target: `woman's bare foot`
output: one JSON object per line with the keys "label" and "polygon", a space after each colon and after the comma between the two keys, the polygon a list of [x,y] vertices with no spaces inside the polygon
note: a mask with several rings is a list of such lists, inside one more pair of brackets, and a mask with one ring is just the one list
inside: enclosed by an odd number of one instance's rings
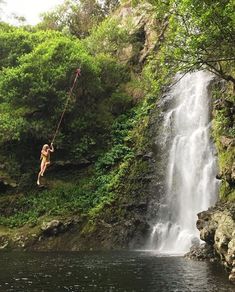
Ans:
{"label": "woman's bare foot", "polygon": [[38,179],[37,181],[37,185],[40,185],[40,181]]}

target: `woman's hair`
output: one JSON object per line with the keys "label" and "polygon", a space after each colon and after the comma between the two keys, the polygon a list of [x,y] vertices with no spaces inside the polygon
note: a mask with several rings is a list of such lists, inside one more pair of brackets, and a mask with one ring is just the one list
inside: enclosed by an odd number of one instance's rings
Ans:
{"label": "woman's hair", "polygon": [[44,144],[42,148],[44,150],[48,149],[49,147],[49,145],[48,144]]}

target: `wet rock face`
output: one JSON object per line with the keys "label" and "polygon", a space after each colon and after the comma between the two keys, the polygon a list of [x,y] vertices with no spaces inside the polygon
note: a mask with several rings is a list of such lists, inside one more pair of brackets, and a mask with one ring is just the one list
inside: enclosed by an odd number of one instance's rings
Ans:
{"label": "wet rock face", "polygon": [[[229,193],[233,193],[234,188],[235,184],[235,164],[234,160],[235,154],[235,139],[233,134],[233,130],[235,121],[235,104],[234,100],[228,100],[227,93],[224,97],[222,92],[226,91],[226,85],[219,83],[220,93],[221,98],[213,102],[213,110],[212,114],[215,120],[214,135],[217,147],[218,153],[218,159],[220,171],[217,177],[218,179],[222,180],[222,188],[221,196],[226,197]],[[220,129],[218,126],[220,120],[223,121],[223,125]]]}
{"label": "wet rock face", "polygon": [[189,257],[206,258],[206,253],[208,256],[208,258],[212,258],[209,251],[211,248],[218,257],[222,263],[230,272],[229,279],[235,283],[235,202],[230,202],[228,203],[217,203],[215,207],[211,208],[207,211],[204,211],[198,214],[197,228],[199,229],[200,233],[200,238],[206,242],[206,245],[210,247],[206,252],[205,248],[203,257],[199,251],[191,250]]}
{"label": "wet rock face", "polygon": [[221,168],[220,173],[220,179],[224,179],[231,186],[235,184],[235,163],[233,160],[235,152],[235,138],[225,136],[221,136],[220,138],[220,142],[222,147],[225,154],[227,153],[227,157],[230,152],[230,154],[231,158],[228,160],[225,167]]}

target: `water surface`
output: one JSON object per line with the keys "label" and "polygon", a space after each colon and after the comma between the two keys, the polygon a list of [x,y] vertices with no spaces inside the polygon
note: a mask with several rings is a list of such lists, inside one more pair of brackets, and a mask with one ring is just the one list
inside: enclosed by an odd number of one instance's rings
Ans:
{"label": "water surface", "polygon": [[201,292],[205,291],[230,292],[235,291],[235,287],[227,281],[228,276],[220,266],[202,262],[196,262],[185,259],[181,257],[160,257],[148,252],[98,252],[44,253],[0,252],[0,291],[6,292],[11,291],[18,292],[49,291],[53,292],[66,291],[143,291],[149,292],[154,291],[158,292],[179,291],[196,291]]}

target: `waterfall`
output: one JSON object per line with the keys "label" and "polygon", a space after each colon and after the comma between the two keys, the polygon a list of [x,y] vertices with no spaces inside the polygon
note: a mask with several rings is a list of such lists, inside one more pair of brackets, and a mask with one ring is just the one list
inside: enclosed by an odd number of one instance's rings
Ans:
{"label": "waterfall", "polygon": [[187,74],[174,85],[170,91],[168,98],[171,102],[171,107],[165,115],[163,128],[164,136],[164,148],[168,153],[168,158],[166,174],[166,194],[160,203],[157,221],[152,230],[150,241],[150,249],[154,250],[160,253],[182,254],[188,251],[193,242],[199,242],[199,233],[196,227],[197,213],[206,209],[210,206],[215,203],[217,197],[216,162],[213,145],[210,138],[210,99],[208,95],[208,86],[213,77],[210,73],[199,71],[191,74]]}

